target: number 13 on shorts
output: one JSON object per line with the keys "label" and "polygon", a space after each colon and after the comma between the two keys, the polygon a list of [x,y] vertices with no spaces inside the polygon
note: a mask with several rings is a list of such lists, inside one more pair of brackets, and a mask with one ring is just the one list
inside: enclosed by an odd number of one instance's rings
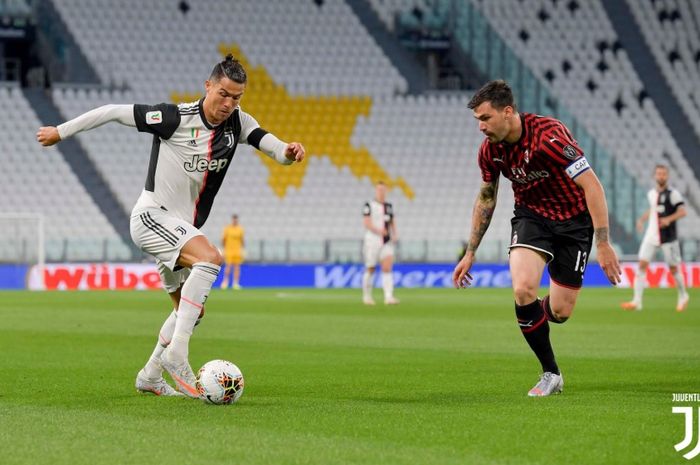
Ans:
{"label": "number 13 on shorts", "polygon": [[582,275],[584,274],[587,262],[587,256],[588,252],[579,250],[577,254],[576,263],[574,269],[574,271],[580,271]]}

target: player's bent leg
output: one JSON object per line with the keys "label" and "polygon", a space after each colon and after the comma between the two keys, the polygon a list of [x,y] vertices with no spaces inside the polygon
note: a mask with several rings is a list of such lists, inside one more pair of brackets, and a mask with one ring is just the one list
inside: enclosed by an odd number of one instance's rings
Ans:
{"label": "player's bent leg", "polygon": [[163,368],[170,374],[180,391],[190,397],[200,397],[196,387],[196,378],[188,362],[189,340],[196,322],[204,307],[204,303],[209,295],[211,288],[219,273],[223,258],[217,248],[212,245],[204,236],[196,236],[189,240],[182,248],[178,260],[178,265],[191,267],[191,273],[182,287],[175,328],[172,341],[162,359]]}
{"label": "player's bent leg", "polygon": [[565,286],[551,280],[550,287],[550,294],[542,300],[542,304],[543,308],[547,314],[549,321],[559,324],[566,322],[572,315],[580,289]]}
{"label": "player's bent leg", "polygon": [[180,291],[183,283],[189,274],[189,270],[185,269],[173,271],[168,268],[162,262],[158,261],[157,265],[158,269],[164,289],[168,292],[173,304],[173,310],[168,316],[160,329],[156,345],[143,370],[147,378],[151,380],[156,380],[162,377],[162,370],[161,358],[164,351],[171,342],[175,326],[176,314],[179,305]]}
{"label": "player's bent leg", "polygon": [[522,333],[528,344],[537,357],[542,367],[543,375],[537,385],[529,391],[528,396],[546,396],[552,394],[556,389],[557,384],[542,384],[543,380],[555,380],[561,378],[549,337],[549,327],[546,315],[540,302],[537,298],[537,292],[546,261],[545,257],[537,251],[523,247],[511,248],[509,260],[515,298],[515,310],[518,323]]}

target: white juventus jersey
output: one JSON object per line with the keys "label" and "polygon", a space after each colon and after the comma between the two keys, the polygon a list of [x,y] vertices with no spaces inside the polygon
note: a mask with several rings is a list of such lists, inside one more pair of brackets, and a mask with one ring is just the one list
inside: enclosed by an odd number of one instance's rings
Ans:
{"label": "white juventus jersey", "polygon": [[231,162],[238,143],[242,142],[259,148],[259,141],[267,132],[260,128],[256,120],[238,107],[226,121],[215,127],[210,126],[204,115],[202,99],[197,102],[182,104],[134,105],[134,116],[137,129],[154,135],[148,172],[144,190],[134,208],[134,212],[147,208],[160,208],[200,229],[208,217],[214,198],[220,187]]}
{"label": "white juventus jersey", "polygon": [[[378,229],[386,228],[386,235],[382,239],[383,243],[388,243],[391,239],[391,231],[389,227],[393,220],[393,209],[391,203],[381,203],[373,199],[369,202],[365,203],[363,210],[363,216],[370,216],[370,221],[373,226]],[[379,236],[368,229],[366,229],[365,236],[365,241],[369,241],[377,239]]]}
{"label": "white juventus jersey", "polygon": [[676,212],[679,207],[685,203],[682,195],[678,190],[668,187],[662,191],[655,189],[648,190],[647,197],[650,207],[648,225],[644,236],[643,241],[658,246],[665,243],[677,240],[677,231],[676,222],[671,223],[668,227],[661,229],[659,226],[659,217],[663,217],[668,216]]}

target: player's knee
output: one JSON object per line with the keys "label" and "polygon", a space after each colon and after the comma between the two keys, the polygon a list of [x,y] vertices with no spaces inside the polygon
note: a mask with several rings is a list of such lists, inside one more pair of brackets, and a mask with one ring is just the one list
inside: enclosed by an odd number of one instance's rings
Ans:
{"label": "player's knee", "polygon": [[526,305],[532,302],[537,299],[537,288],[533,286],[526,284],[518,284],[514,286],[514,294],[515,300],[518,305]]}
{"label": "player's knee", "polygon": [[222,255],[216,247],[211,247],[204,250],[199,258],[199,262],[204,262],[209,263],[220,266],[224,265],[224,259]]}
{"label": "player's knee", "polygon": [[559,323],[563,323],[567,321],[570,317],[571,316],[571,312],[558,312],[554,311],[551,313],[553,313],[556,319]]}
{"label": "player's knee", "polygon": [[670,265],[672,266],[669,266],[669,270],[671,274],[675,274],[678,270],[678,267],[674,265]]}
{"label": "player's knee", "polygon": [[553,315],[559,323],[563,323],[567,321],[571,316],[573,312],[574,304],[567,302],[562,303],[558,303],[552,304],[550,301],[551,310]]}

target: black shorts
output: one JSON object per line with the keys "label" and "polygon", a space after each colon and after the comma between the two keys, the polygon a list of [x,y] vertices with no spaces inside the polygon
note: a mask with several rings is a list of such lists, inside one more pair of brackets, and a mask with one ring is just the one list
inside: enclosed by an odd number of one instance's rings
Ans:
{"label": "black shorts", "polygon": [[593,227],[591,217],[587,211],[565,221],[551,220],[538,215],[526,208],[516,207],[514,216],[511,221],[512,228],[510,248],[519,247],[525,247],[541,252],[548,257],[548,269],[551,279],[558,284],[567,287],[577,289],[581,287],[585,270],[593,241]]}

